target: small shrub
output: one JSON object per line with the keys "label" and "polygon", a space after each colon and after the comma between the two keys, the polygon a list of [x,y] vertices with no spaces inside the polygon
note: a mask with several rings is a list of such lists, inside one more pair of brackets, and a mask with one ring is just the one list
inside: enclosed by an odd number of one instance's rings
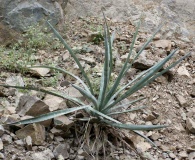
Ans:
{"label": "small shrub", "polygon": [[153,142],[137,130],[147,130],[158,129],[163,128],[168,126],[164,125],[143,125],[127,124],[123,124],[114,118],[113,115],[117,115],[138,110],[145,108],[145,106],[119,111],[122,107],[130,106],[135,103],[145,99],[145,97],[140,97],[126,104],[119,105],[118,103],[130,96],[136,92],[141,89],[176,65],[189,55],[189,53],[172,64],[167,67],[163,69],[162,68],[173,56],[177,51],[177,49],[172,51],[169,55],[159,62],[150,68],[143,72],[139,74],[136,78],[124,85],[120,85],[121,80],[132,66],[134,62],[148,45],[156,34],[161,28],[160,26],[155,33],[148,40],[142,47],[130,63],[129,62],[137,36],[140,23],[139,23],[133,38],[130,48],[128,56],[117,78],[112,82],[111,74],[113,69],[112,46],[114,39],[114,34],[110,35],[106,21],[105,19],[104,32],[105,58],[102,75],[101,76],[100,85],[98,95],[95,94],[94,88],[91,82],[83,68],[80,63],[75,54],[66,42],[61,36],[53,27],[48,21],[48,24],[67,50],[73,58],[78,66],[83,76],[84,80],[81,79],[77,76],[61,68],[49,66],[33,66],[32,68],[38,67],[45,68],[49,68],[69,75],[76,79],[80,83],[79,85],[71,84],[74,88],[78,90],[82,95],[88,99],[88,103],[84,102],[77,98],[72,98],[62,93],[55,92],[46,90],[40,88],[26,87],[15,86],[11,86],[0,84],[0,86],[31,90],[35,90],[49,94],[64,98],[80,106],[78,107],[70,108],[49,113],[33,118],[19,121],[10,124],[25,124],[34,123],[42,121],[73,112],[81,109],[85,110],[88,117],[84,117],[85,120],[89,121],[94,120],[91,122],[99,123],[103,125],[108,125],[114,127],[131,130],[137,134],[143,137],[153,144]]}

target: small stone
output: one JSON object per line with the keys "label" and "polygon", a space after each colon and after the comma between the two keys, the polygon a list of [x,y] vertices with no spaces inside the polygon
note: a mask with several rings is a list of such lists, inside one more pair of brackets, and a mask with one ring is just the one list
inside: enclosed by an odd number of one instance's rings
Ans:
{"label": "small stone", "polygon": [[32,160],[49,160],[55,157],[54,156],[54,155],[50,149],[46,149],[43,151],[34,153],[30,156],[32,156]]}
{"label": "small stone", "polygon": [[66,102],[65,102],[63,98],[58,97],[51,95],[47,94],[49,95],[46,95],[43,101],[43,102],[49,106],[49,110],[52,111],[58,110],[59,109],[63,109],[67,108]]}
{"label": "small stone", "polygon": [[64,159],[68,159],[69,157],[69,151],[68,153],[69,145],[66,143],[62,144],[60,144],[56,147],[55,148],[53,152],[56,158],[60,155],[63,156]]}
{"label": "small stone", "polygon": [[38,145],[42,145],[45,139],[45,127],[44,127],[41,125],[37,123],[33,124],[30,124],[21,129],[17,131],[16,132],[16,136],[21,139],[23,139],[27,137],[28,136],[30,136],[32,139],[32,144]]}
{"label": "small stone", "polygon": [[39,77],[43,77],[47,75],[50,71],[50,69],[48,68],[30,68],[31,73],[35,76]]}
{"label": "small stone", "polygon": [[0,152],[0,159],[5,159],[5,158],[4,154]]}
{"label": "small stone", "polygon": [[15,144],[19,146],[24,146],[24,144],[23,140],[17,140],[13,142],[15,143]]}
{"label": "small stone", "polygon": [[187,105],[187,100],[183,97],[185,96],[180,95],[176,95],[176,97],[179,102],[179,103],[182,107],[186,107]]}
{"label": "small stone", "polygon": [[80,98],[84,96],[78,91],[78,90],[71,86],[69,87],[64,91],[69,95],[69,96],[75,98]]}
{"label": "small stone", "polygon": [[6,79],[6,84],[13,86],[17,86],[15,85],[20,86],[24,86],[24,82],[21,76],[13,76]]}
{"label": "small stone", "polygon": [[32,138],[29,136],[28,135],[25,139],[25,144],[28,151],[31,151],[32,149]]}
{"label": "small stone", "polygon": [[4,145],[11,144],[12,142],[12,137],[10,135],[4,134],[1,138]]}
{"label": "small stone", "polygon": [[178,155],[183,158],[187,158],[188,156],[187,152],[185,151],[181,151],[181,153],[180,151]]}
{"label": "small stone", "polygon": [[[43,114],[49,113],[50,112],[49,107],[48,105],[38,98],[33,96],[32,96],[25,95],[20,97],[19,103],[16,109],[16,112],[21,116],[29,115],[30,116],[37,116]],[[48,120],[40,123],[44,125],[45,126],[50,126],[51,122],[51,120]]]}
{"label": "small stone", "polygon": [[191,152],[188,157],[189,159],[190,160],[194,160],[195,158],[195,152]]}
{"label": "small stone", "polygon": [[56,136],[55,138],[54,136],[54,140],[58,142],[63,142],[64,140],[65,139],[60,136]]}
{"label": "small stone", "polygon": [[187,152],[195,152],[195,143],[193,144],[191,144],[190,147],[187,148]]}
{"label": "small stone", "polygon": [[157,133],[155,133],[151,135],[151,140],[152,138],[155,142],[158,138],[159,140],[160,135]]}
{"label": "small stone", "polygon": [[146,116],[145,119],[147,121],[151,121],[157,118],[152,114],[150,114]]}
{"label": "small stone", "polygon": [[185,66],[182,66],[178,68],[177,73],[181,76],[185,76],[189,78],[191,78],[190,74],[186,68]]}
{"label": "small stone", "polygon": [[194,121],[190,118],[189,117],[186,121],[186,126],[188,130],[192,133],[195,133],[195,121]]}
{"label": "small stone", "polygon": [[147,60],[146,55],[148,51],[144,50],[143,52],[134,63],[134,65],[133,63],[134,68],[142,70],[145,70],[151,67],[155,64],[155,61],[151,60],[152,59],[148,59]]}
{"label": "small stone", "polygon": [[165,49],[167,51],[171,51],[171,41],[169,40],[157,40],[159,41],[154,41],[153,43],[155,47]]}
{"label": "small stone", "polygon": [[74,121],[70,120],[68,117],[63,115],[64,116],[55,117],[54,120],[54,124],[55,128],[65,130],[63,131],[67,131],[74,123]]}
{"label": "small stone", "polygon": [[0,126],[0,135],[1,137],[4,133],[4,131],[5,131],[3,126],[1,124]]}
{"label": "small stone", "polygon": [[169,153],[169,157],[172,158],[176,158],[175,154],[171,153]]}
{"label": "small stone", "polygon": [[0,150],[2,150],[4,148],[3,143],[1,137],[0,139]]}

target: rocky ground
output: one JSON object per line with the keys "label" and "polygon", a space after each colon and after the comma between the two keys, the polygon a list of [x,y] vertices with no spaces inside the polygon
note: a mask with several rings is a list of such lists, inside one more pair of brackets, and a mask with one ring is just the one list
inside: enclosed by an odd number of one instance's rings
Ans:
{"label": "rocky ground", "polygon": [[[191,56],[187,58],[169,72],[158,78],[148,86],[142,89],[132,96],[125,100],[128,101],[140,95],[144,95],[148,98],[132,106],[148,105],[148,108],[135,112],[124,114],[117,118],[123,123],[144,124],[168,124],[170,127],[160,130],[156,130],[143,133],[153,141],[155,142],[159,149],[153,147],[146,141],[142,138],[127,131],[119,132],[115,129],[109,128],[107,132],[104,127],[98,132],[96,126],[86,126],[81,123],[74,123],[75,114],[71,114],[67,116],[63,116],[37,124],[31,124],[24,126],[0,126],[0,158],[9,160],[12,159],[30,160],[69,159],[128,159],[163,159],[170,160],[195,159],[195,82],[194,78],[195,66],[195,56],[193,43],[180,39],[165,39],[162,31],[155,36],[153,43],[147,47],[123,80],[122,83],[126,83],[144,70],[152,66],[158,61],[170,53],[171,49],[180,48],[172,60],[175,60],[187,53],[192,52]],[[104,52],[102,36],[102,21],[96,18],[79,18],[64,27],[62,34],[71,46],[81,62],[91,79],[93,78],[93,84],[97,90],[99,85],[98,82],[104,56]],[[19,90],[1,87],[0,90],[1,123],[7,123],[64,108],[72,106],[68,102],[56,97],[43,94],[35,91],[27,92],[23,90]],[[74,90],[69,84],[76,82],[68,76],[54,72],[48,69],[34,69],[33,74],[28,72],[20,73],[8,70],[5,66],[1,66],[0,75],[0,83],[6,83],[10,85],[24,85],[48,88],[43,81],[40,77],[45,77],[48,79],[55,76],[55,81],[58,84],[49,88],[63,91],[72,96],[76,97],[83,98],[81,94]],[[113,75],[113,79],[115,79],[127,55],[130,44],[136,27],[129,22],[114,22],[107,20],[112,31],[116,30],[116,38],[114,44],[113,51],[115,66]],[[53,49],[38,49],[35,54],[36,58],[35,63],[43,64],[47,63],[60,66],[75,74],[80,75],[78,68],[71,58],[66,50],[61,47]],[[134,53],[139,51],[141,46],[151,34],[142,31],[140,32],[134,49]],[[97,138],[98,134],[106,139]],[[4,50],[1,54],[8,53]],[[76,113],[77,117],[82,113]],[[102,140],[106,140],[106,143],[102,143]]]}

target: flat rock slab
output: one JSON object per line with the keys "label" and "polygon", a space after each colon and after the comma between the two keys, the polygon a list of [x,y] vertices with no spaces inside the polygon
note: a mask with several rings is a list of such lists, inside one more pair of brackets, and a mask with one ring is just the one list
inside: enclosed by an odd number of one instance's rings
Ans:
{"label": "flat rock slab", "polygon": [[21,129],[17,131],[16,130],[16,135],[19,139],[23,139],[29,136],[32,138],[32,144],[37,145],[42,145],[44,143],[45,139],[45,127],[41,126],[43,125],[37,124],[31,124],[29,125],[28,125]]}

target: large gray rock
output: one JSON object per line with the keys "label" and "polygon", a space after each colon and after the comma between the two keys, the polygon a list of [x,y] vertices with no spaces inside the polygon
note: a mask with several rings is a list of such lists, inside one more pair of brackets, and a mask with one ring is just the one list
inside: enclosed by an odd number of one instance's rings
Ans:
{"label": "large gray rock", "polygon": [[65,6],[68,0],[41,0],[5,0],[0,0],[0,20],[8,24],[13,28],[24,31],[27,27],[31,25],[35,25],[38,22],[45,22],[45,20],[50,20],[51,23],[55,25],[56,24],[61,20],[63,19],[63,9]]}

